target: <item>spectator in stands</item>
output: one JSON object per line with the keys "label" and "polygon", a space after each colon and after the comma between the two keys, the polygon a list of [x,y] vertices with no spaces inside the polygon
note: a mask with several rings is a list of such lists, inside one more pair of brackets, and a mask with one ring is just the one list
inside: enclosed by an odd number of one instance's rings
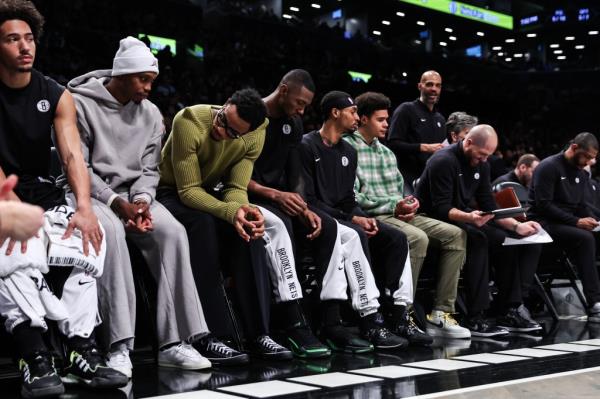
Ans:
{"label": "spectator in stands", "polygon": [[524,187],[529,188],[532,180],[533,173],[540,162],[538,157],[533,154],[524,154],[518,159],[517,164],[514,170],[497,178],[493,181],[492,186],[495,186],[500,183],[505,182],[513,182],[521,184]]}
{"label": "spectator in stands", "polygon": [[[176,115],[171,133],[162,151],[162,159],[159,167],[161,178],[157,198],[186,228],[190,245],[191,262],[198,291],[205,306],[206,321],[216,337],[232,335],[232,328],[221,286],[221,262],[226,263],[232,274],[246,336],[254,352],[263,357],[271,359],[290,359],[293,353],[269,338],[269,318],[270,296],[268,272],[262,238],[265,229],[263,216],[259,209],[249,204],[247,190],[254,163],[262,150],[267,124],[265,104],[254,89],[244,89],[234,93],[223,106],[197,105],[185,108]],[[205,347],[207,352],[219,352],[223,349],[210,340]]]}
{"label": "spectator in stands", "polygon": [[457,111],[459,112],[453,112],[448,118],[445,125],[446,127],[446,140],[442,143],[445,146],[452,144],[464,139],[471,128],[478,124],[478,118],[463,112]]}
{"label": "spectator in stands", "polygon": [[420,94],[417,100],[400,104],[396,109],[393,114],[387,136],[387,145],[395,153],[398,163],[398,167],[403,176],[411,183],[421,175],[427,161],[431,155],[443,147],[442,143],[446,136],[444,116],[438,111],[436,105],[440,98],[442,87],[442,77],[438,72],[431,70],[423,73],[417,86]]}
{"label": "spectator in stands", "polygon": [[22,202],[7,200],[10,194],[16,186],[18,179],[15,175],[11,175],[5,180],[0,183],[0,244],[4,242],[7,238],[20,241],[25,241],[34,236],[43,225],[43,209],[37,206],[31,205]]}
{"label": "spectator in stands", "polygon": [[[526,332],[541,330],[541,326],[531,318],[528,311],[522,303],[523,299],[522,287],[529,287],[534,276],[541,249],[541,245],[513,246],[502,245],[510,230],[520,236],[528,236],[539,230],[539,224],[531,221],[522,223],[510,217],[493,221],[493,214],[486,213],[497,208],[491,189],[487,159],[494,151],[497,145],[497,134],[490,125],[479,125],[472,128],[464,140],[445,148],[430,159],[417,187],[416,193],[421,205],[421,211],[428,215],[457,225],[467,232],[467,252],[464,272],[467,291],[468,318],[465,325],[471,332],[471,336],[495,336],[507,334],[507,330]],[[489,306],[489,263],[495,263],[495,280],[498,285],[500,305],[504,313],[498,320],[498,326],[491,326],[484,317]],[[479,211],[473,208],[476,201]]]}
{"label": "spectator in stands", "polygon": [[138,247],[157,283],[157,306],[156,319],[159,350],[158,365],[190,369],[210,368],[210,362],[199,354],[190,344],[208,333],[190,264],[187,236],[184,227],[154,198],[159,179],[158,166],[164,129],[162,117],[157,107],[147,99],[153,83],[159,72],[157,60],[144,43],[130,36],[121,40],[111,70],[96,70],[71,80],[68,85],[76,103],[78,127],[91,181],[92,205],[106,231],[106,239],[109,247],[104,274],[99,281],[99,303],[104,326],[103,337],[109,350],[107,364],[131,377],[132,367],[128,352],[134,348],[136,313],[136,299],[134,279],[126,238]]}
{"label": "spectator in stands", "polygon": [[[18,175],[21,181],[16,190],[2,194],[7,199],[35,204],[47,210],[46,221],[49,227],[41,237],[22,242],[20,251],[13,252],[14,240],[6,240],[1,248],[0,312],[5,319],[5,327],[13,336],[22,376],[22,394],[28,398],[64,393],[64,386],[54,367],[54,362],[43,339],[47,327],[45,317],[58,320],[59,330],[66,339],[68,354],[63,372],[64,382],[77,382],[94,387],[117,387],[127,384],[127,376],[107,367],[96,347],[93,331],[98,319],[96,281],[95,275],[100,274],[106,247],[101,228],[91,206],[89,180],[82,154],[77,130],[72,95],[62,87],[33,68],[36,52],[36,41],[40,39],[44,20],[33,4],[25,0],[8,0],[0,3],[0,128],[0,181],[5,179],[5,173]],[[51,133],[52,127],[65,172],[75,194],[76,210],[66,207],[65,193],[50,181]],[[64,253],[62,260],[51,260],[50,253],[66,239],[82,248]],[[60,300],[53,296],[41,273],[48,273],[46,277],[58,294]],[[94,270],[71,266],[75,260],[80,265],[93,263]],[[48,269],[49,264],[64,266]],[[93,248],[91,254],[88,246],[90,242]],[[46,256],[45,245],[50,247]]]}
{"label": "spectator in stands", "polygon": [[380,288],[386,310],[390,310],[392,314],[391,322],[393,328],[403,320],[406,307],[412,303],[413,296],[412,281],[406,236],[401,232],[367,216],[356,202],[353,189],[357,165],[357,154],[353,147],[342,139],[342,134],[347,131],[355,130],[359,120],[356,111],[357,107],[351,97],[346,93],[338,91],[331,91],[324,96],[320,104],[324,122],[320,130],[310,132],[302,137],[301,148],[303,173],[302,182],[303,196],[310,206],[318,208],[332,217],[340,224],[352,229],[359,235],[363,250],[367,256],[368,263],[355,262],[345,266],[349,284],[361,287],[359,308],[361,332],[365,338],[371,341],[376,348],[389,348],[407,346],[407,340],[392,333],[383,326],[383,318],[379,311],[379,293],[370,264],[377,273],[382,284]]}
{"label": "spectator in stands", "polygon": [[[418,279],[427,251],[430,240],[437,241],[440,252],[436,295],[432,312],[428,317],[427,332],[432,335],[453,338],[470,338],[469,330],[458,325],[451,315],[455,310],[454,305],[456,300],[459,275],[465,259],[466,234],[458,227],[417,213],[419,206],[418,200],[412,195],[405,196],[403,176],[398,170],[395,154],[378,141],[384,138],[388,127],[388,111],[391,101],[381,93],[367,92],[357,97],[356,101],[360,124],[357,131],[347,135],[343,138],[357,150],[358,162],[354,189],[358,204],[368,215],[402,231],[408,238],[413,279],[413,286],[416,287]],[[430,337],[419,332],[411,316],[407,310],[394,333],[405,337],[412,343],[431,343]]]}
{"label": "spectator in stands", "polygon": [[557,245],[566,250],[569,257],[576,266],[583,285],[584,294],[590,306],[588,310],[588,322],[600,323],[600,285],[596,261],[596,244],[593,231],[599,224],[586,202],[585,195],[587,177],[584,167],[597,156],[599,147],[597,139],[593,134],[585,132],[577,135],[565,150],[542,160],[533,174],[533,178],[529,193],[529,199],[532,206],[530,212],[531,216],[540,222],[551,236]]}
{"label": "spectator in stands", "polygon": [[[320,314],[323,327],[321,331],[323,338],[332,348],[357,353],[372,351],[373,346],[341,325],[340,310],[340,302],[347,299],[346,289],[339,289],[347,284],[344,268],[338,269],[338,265],[355,261],[366,262],[358,236],[353,230],[337,224],[335,220],[320,209],[307,204],[301,194],[300,179],[301,162],[299,148],[303,133],[302,118],[305,107],[311,103],[316,89],[308,71],[296,69],[289,72],[283,77],[276,90],[264,99],[269,119],[263,151],[255,164],[249,190],[253,202],[270,211],[285,223],[287,231],[297,244],[302,245],[303,238],[313,241],[312,248],[317,269],[317,279],[320,289]],[[317,343],[302,329],[287,329],[289,346],[300,358],[319,353]],[[281,307],[288,312],[287,324],[300,323],[297,316],[290,319],[289,315],[294,315],[289,305],[284,302]],[[351,295],[354,299],[359,292],[351,285]]]}

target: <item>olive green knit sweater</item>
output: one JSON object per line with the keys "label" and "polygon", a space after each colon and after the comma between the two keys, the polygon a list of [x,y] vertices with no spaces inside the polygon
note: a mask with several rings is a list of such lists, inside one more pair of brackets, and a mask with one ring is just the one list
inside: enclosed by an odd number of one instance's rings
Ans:
{"label": "olive green knit sweater", "polygon": [[[268,123],[267,119],[255,130],[243,136],[239,139],[218,141],[211,138],[212,118],[211,105],[196,105],[182,109],[174,118],[172,131],[163,149],[159,169],[161,176],[159,186],[175,187],[183,204],[189,207],[207,212],[233,224],[235,214],[242,204],[248,204],[247,188],[252,172],[254,162],[261,153],[265,138],[265,130]],[[222,201],[211,194],[212,188],[220,182],[224,184]]]}

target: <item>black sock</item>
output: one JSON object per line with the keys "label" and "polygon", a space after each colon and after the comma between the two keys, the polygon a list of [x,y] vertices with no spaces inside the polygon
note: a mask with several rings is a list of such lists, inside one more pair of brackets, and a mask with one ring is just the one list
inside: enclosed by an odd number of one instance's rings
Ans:
{"label": "black sock", "polygon": [[300,304],[296,299],[291,301],[283,302],[278,304],[277,307],[285,329],[296,328],[301,326],[305,324],[303,315],[302,310]]}
{"label": "black sock", "polygon": [[360,323],[361,323],[361,327],[366,330],[373,328],[378,328],[383,326],[384,322],[384,320],[382,314],[378,312],[375,312],[361,318]]}
{"label": "black sock", "polygon": [[93,332],[90,337],[86,337],[74,336],[70,338],[68,338],[67,343],[68,348],[71,350],[76,350],[83,348],[88,348],[96,345],[94,337],[94,336]]}
{"label": "black sock", "polygon": [[13,328],[12,334],[16,345],[16,349],[19,357],[28,358],[37,352],[47,352],[48,350],[44,342],[42,334],[44,333],[43,329],[38,327],[31,327],[30,321],[26,321]]}
{"label": "black sock", "polygon": [[392,308],[392,319],[394,323],[400,323],[405,320],[405,314],[407,311],[407,306],[405,305],[394,305]]}
{"label": "black sock", "polygon": [[321,301],[322,315],[322,325],[327,326],[337,325],[341,324],[340,305],[340,301],[334,300]]}

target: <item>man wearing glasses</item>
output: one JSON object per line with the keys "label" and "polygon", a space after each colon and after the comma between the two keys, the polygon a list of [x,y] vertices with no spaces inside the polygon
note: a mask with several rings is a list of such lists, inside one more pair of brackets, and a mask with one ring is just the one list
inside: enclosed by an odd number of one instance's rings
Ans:
{"label": "man wearing glasses", "polygon": [[[234,93],[223,106],[197,105],[185,108],[175,116],[171,134],[162,150],[162,160],[159,166],[161,178],[157,197],[186,228],[190,245],[190,257],[199,294],[204,305],[207,323],[215,337],[232,336],[233,329],[221,287],[221,265],[226,266],[233,279],[246,340],[257,355],[271,359],[290,359],[292,353],[269,338],[270,285],[263,244],[264,218],[261,212],[248,202],[247,189],[255,161],[261,153],[265,138],[265,129],[268,124],[265,106],[259,94],[254,89],[243,89]],[[219,341],[208,339],[200,350],[214,364],[225,363],[219,354],[223,352]]]}

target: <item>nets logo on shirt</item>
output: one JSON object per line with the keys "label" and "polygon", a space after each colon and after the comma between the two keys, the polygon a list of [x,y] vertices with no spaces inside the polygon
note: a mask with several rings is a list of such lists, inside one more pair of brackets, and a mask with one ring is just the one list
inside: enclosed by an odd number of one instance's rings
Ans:
{"label": "nets logo on shirt", "polygon": [[348,166],[349,162],[348,158],[345,156],[344,155],[341,159],[341,162],[344,167]]}
{"label": "nets logo on shirt", "polygon": [[46,112],[50,111],[50,103],[48,100],[44,99],[42,100],[41,100],[37,103],[37,107],[38,111],[46,113],[44,112]]}
{"label": "nets logo on shirt", "polygon": [[283,134],[288,135],[292,132],[292,129],[290,125],[289,124],[285,124],[282,126],[282,130]]}

